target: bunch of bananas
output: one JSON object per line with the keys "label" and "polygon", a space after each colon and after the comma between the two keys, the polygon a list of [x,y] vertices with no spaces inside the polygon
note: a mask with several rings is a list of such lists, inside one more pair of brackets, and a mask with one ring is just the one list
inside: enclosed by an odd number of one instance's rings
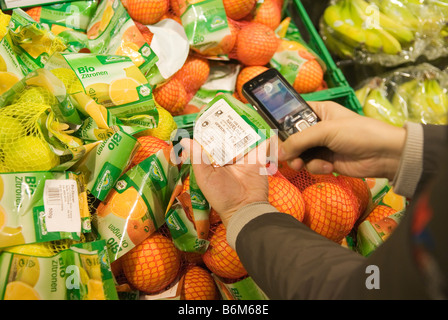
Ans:
{"label": "bunch of bananas", "polygon": [[[389,55],[398,55],[421,54],[415,51],[415,42],[420,39],[427,41],[436,37],[439,39],[448,38],[448,0],[397,0],[393,1],[377,0],[340,0],[326,8],[321,20],[321,34],[329,50],[342,58],[354,58],[356,52],[364,52],[368,54],[374,54],[383,53]],[[419,46],[424,50],[426,45]]]}
{"label": "bunch of bananas", "polygon": [[433,74],[427,74],[420,78],[413,78],[403,83],[388,87],[382,78],[375,77],[366,85],[355,91],[357,97],[363,107],[363,111],[366,116],[378,119],[396,126],[402,126],[405,121],[417,122],[427,124],[448,124],[447,111],[448,113],[448,94],[439,81]]}

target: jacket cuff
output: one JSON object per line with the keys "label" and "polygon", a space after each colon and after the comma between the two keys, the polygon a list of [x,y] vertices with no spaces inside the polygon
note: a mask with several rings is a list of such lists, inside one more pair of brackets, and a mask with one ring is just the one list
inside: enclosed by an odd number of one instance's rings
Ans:
{"label": "jacket cuff", "polygon": [[423,128],[420,123],[406,122],[404,126],[406,129],[406,139],[398,170],[391,184],[394,188],[394,192],[408,198],[412,197],[415,192],[423,170]]}
{"label": "jacket cuff", "polygon": [[229,221],[226,229],[227,237],[227,241],[231,247],[235,250],[235,246],[237,237],[239,233],[246,224],[255,218],[259,216],[268,213],[277,212],[279,211],[268,202],[254,202],[256,203],[249,204],[241,208],[231,217]]}

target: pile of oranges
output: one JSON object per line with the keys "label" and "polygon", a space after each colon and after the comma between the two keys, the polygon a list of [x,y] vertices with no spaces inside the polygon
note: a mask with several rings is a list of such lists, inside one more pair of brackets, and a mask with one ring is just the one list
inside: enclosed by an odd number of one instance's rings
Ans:
{"label": "pile of oranges", "polygon": [[[284,0],[266,0],[260,3],[255,0],[223,0],[228,26],[230,34],[222,38],[218,46],[219,51],[228,55],[230,61],[238,63],[240,67],[240,74],[235,89],[234,96],[243,102],[247,103],[241,92],[242,84],[269,67],[270,61],[279,48],[280,40],[275,31],[281,23]],[[216,50],[212,49],[207,52],[200,52],[191,48],[188,58],[181,69],[166,81],[158,85],[154,91],[154,100],[174,116],[182,115],[199,112],[201,108],[189,103],[199,88],[206,82],[210,72],[210,62],[214,59],[213,54]],[[188,5],[199,3],[204,0],[128,0],[122,1],[129,14],[148,43],[151,44],[152,34],[146,26],[154,24],[164,19],[172,19],[182,24],[181,17]],[[315,59],[310,59],[301,67],[294,85],[295,89],[300,93],[307,93],[324,89],[323,69]]]}
{"label": "pile of oranges", "polygon": [[[149,234],[141,230],[139,242],[133,249],[112,263],[112,270],[123,290],[137,290],[148,297],[157,297],[157,295],[175,288],[179,298],[186,300],[215,300],[223,297],[217,285],[216,279],[225,283],[237,282],[250,276],[244,267],[236,251],[229,246],[226,237],[226,229],[216,211],[211,208],[207,233],[208,246],[205,252],[186,252],[176,247],[169,229],[165,225]],[[290,215],[324,237],[343,246],[347,238],[362,221],[377,222],[395,213],[400,209],[384,204],[371,205],[372,200],[371,188],[366,180],[339,175],[314,175],[304,170],[297,172],[289,168],[286,163],[279,163],[268,176],[269,190],[269,203],[279,211]],[[141,146],[134,157],[133,166],[157,151],[168,146],[164,141],[150,136],[138,137]],[[182,193],[189,193],[190,187],[189,175],[182,182]],[[192,216],[188,218],[193,222]]]}

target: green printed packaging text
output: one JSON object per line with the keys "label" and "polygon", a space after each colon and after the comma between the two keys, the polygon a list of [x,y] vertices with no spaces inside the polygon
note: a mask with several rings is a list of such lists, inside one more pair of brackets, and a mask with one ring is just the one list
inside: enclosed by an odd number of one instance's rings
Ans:
{"label": "green printed packaging text", "polygon": [[80,199],[76,176],[68,172],[51,172],[43,171],[41,172],[6,173],[0,175],[1,192],[0,207],[3,222],[0,231],[0,248],[30,243],[43,242],[62,239],[72,239],[79,240],[81,232],[90,231],[90,216],[86,213],[80,213],[86,207],[82,202],[85,198]]}
{"label": "green printed packaging text", "polygon": [[0,253],[0,300],[17,300],[21,299],[32,300],[119,300],[117,295],[104,240],[92,242],[74,244],[54,253],[54,249],[58,244],[49,242],[41,244],[40,248],[24,246],[9,248]]}

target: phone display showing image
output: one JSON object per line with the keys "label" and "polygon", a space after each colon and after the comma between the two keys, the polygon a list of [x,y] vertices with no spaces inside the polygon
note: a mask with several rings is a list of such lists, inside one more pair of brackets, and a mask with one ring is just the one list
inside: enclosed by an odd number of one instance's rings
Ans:
{"label": "phone display showing image", "polygon": [[246,98],[266,121],[270,124],[271,128],[278,130],[278,136],[283,140],[295,133],[303,130],[319,121],[318,117],[305,101],[276,69],[271,68],[245,83],[243,86],[243,94]]}

